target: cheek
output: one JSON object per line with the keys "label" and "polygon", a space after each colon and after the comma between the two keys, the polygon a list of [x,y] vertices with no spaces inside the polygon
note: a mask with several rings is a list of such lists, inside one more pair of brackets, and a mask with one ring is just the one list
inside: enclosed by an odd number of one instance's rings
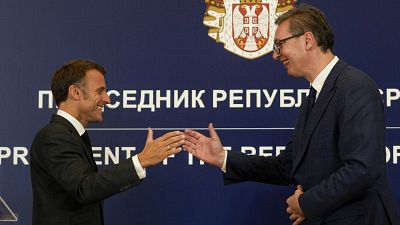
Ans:
{"label": "cheek", "polygon": [[93,103],[97,105],[100,101],[101,99],[102,98],[98,95],[97,95],[93,97]]}
{"label": "cheek", "polygon": [[282,49],[281,56],[283,56],[285,58],[292,59],[293,57],[293,53],[289,50],[284,49],[283,51]]}
{"label": "cheek", "polygon": [[289,56],[287,56],[290,61],[293,65],[295,65],[299,63],[299,58],[297,53],[294,53],[292,52],[287,55]]}

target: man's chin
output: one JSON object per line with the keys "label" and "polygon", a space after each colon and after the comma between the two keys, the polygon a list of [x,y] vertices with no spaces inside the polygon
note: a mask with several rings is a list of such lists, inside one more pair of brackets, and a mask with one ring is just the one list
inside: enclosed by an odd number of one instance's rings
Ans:
{"label": "man's chin", "polygon": [[103,117],[97,117],[99,118],[94,118],[88,122],[92,123],[98,123],[103,122]]}
{"label": "man's chin", "polygon": [[302,77],[304,76],[300,74],[289,70],[287,70],[288,75],[295,78]]}

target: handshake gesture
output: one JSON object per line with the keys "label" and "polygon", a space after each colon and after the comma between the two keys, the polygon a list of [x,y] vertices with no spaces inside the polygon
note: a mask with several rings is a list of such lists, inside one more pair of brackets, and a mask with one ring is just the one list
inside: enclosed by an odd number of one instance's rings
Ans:
{"label": "handshake gesture", "polygon": [[[176,131],[170,132],[154,140],[153,137],[153,132],[151,128],[148,129],[148,134],[146,144],[144,150],[140,153],[138,155],[139,160],[144,168],[157,164],[170,155],[179,153],[183,149],[195,156],[197,158],[209,164],[225,170],[225,165],[227,154],[226,150],[224,148],[212,123],[210,123],[208,127],[210,138],[196,131],[190,129],[186,129],[185,132]],[[288,205],[287,212],[294,225],[301,224],[305,217],[299,205],[299,197],[304,193],[302,188],[299,184],[293,195],[289,197],[286,201]]]}
{"label": "handshake gesture", "polygon": [[205,136],[200,133],[190,129],[186,129],[185,132],[175,131],[167,133],[157,139],[153,139],[153,130],[149,127],[145,146],[142,152],[137,155],[143,168],[155,165],[171,155],[179,153],[183,148],[199,159],[209,164],[222,168],[224,161],[226,152],[223,148],[220,140],[212,124],[209,125],[209,130],[211,138]]}

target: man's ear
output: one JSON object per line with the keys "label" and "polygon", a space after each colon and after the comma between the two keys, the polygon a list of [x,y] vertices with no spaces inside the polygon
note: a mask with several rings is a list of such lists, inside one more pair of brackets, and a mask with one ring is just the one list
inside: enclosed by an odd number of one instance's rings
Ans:
{"label": "man's ear", "polygon": [[304,37],[305,35],[305,48],[308,50],[312,48],[313,46],[317,45],[315,37],[313,33],[311,32],[305,32]]}
{"label": "man's ear", "polygon": [[76,101],[77,101],[81,98],[83,94],[79,87],[73,84],[69,86],[68,93],[68,98],[70,98]]}

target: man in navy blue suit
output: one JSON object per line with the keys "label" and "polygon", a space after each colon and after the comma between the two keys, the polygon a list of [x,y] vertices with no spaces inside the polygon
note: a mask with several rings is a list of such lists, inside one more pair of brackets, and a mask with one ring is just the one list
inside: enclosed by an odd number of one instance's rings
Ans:
{"label": "man in navy blue suit", "polygon": [[223,149],[221,142],[212,124],[209,125],[210,138],[190,129],[186,130],[186,141],[183,148],[203,161],[220,168],[224,171],[223,177],[226,184],[244,181],[252,181],[284,185],[294,185],[298,188],[287,200],[287,210],[294,225],[302,224],[373,225],[400,224],[400,218],[388,181],[385,159],[385,129],[384,106],[377,86],[365,73],[349,65],[332,53],[334,38],[331,28],[322,12],[313,6],[302,5],[280,16],[276,21],[278,27],[275,34],[273,58],[281,62],[290,76],[303,78],[310,82],[310,93],[301,106],[293,135],[284,152],[276,157],[249,156],[238,152],[228,152]]}

